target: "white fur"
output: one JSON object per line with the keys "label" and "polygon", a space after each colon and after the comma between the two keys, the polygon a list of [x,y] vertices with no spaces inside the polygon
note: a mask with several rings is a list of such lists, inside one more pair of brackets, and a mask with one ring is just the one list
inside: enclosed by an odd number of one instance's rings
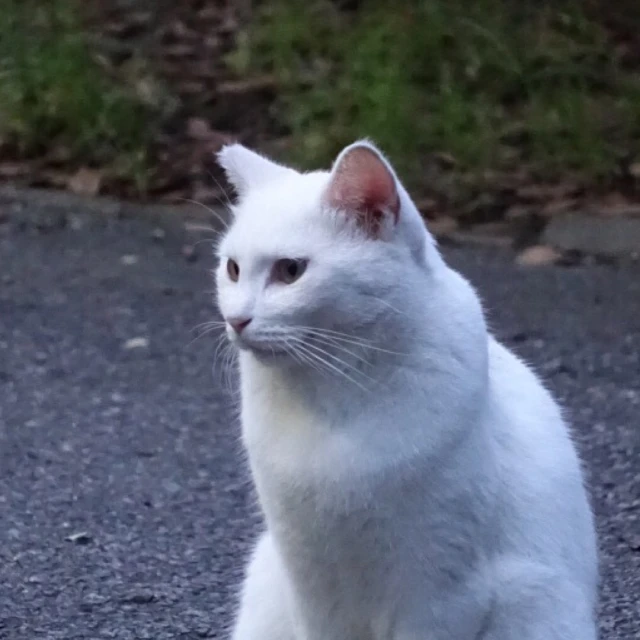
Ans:
{"label": "white fur", "polygon": [[[223,151],[224,164],[241,187],[233,223],[219,246],[218,293],[222,315],[253,317],[241,337],[228,334],[239,347],[242,401],[242,434],[267,527],[249,563],[233,640],[594,640],[597,567],[594,528],[576,453],[556,403],[533,373],[487,332],[480,303],[468,282],[444,264],[404,188],[397,182],[401,205],[398,225],[387,219],[381,238],[372,239],[359,231],[347,213],[328,209],[323,199],[332,178],[331,172],[300,173],[274,165],[237,144]],[[288,286],[269,280],[272,263],[279,258],[307,258],[309,267],[299,280]],[[302,327],[325,329],[336,333],[315,344]],[[228,279],[225,263],[229,256],[241,267],[238,283]],[[306,357],[289,355],[300,341],[311,341]]]}

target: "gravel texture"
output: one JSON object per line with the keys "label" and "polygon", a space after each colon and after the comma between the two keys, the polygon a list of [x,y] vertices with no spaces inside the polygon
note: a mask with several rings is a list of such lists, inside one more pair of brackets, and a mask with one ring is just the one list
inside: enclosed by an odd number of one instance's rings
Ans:
{"label": "gravel texture", "polygon": [[[0,219],[0,639],[183,640],[224,637],[245,555],[259,523],[239,445],[233,402],[220,361],[214,367],[217,333],[211,333],[193,342],[195,326],[214,318],[207,244],[196,254],[139,220],[39,226]],[[526,269],[515,266],[507,252],[450,248],[447,256],[480,288],[495,331],[538,369],[563,402],[575,424],[575,437],[584,459],[597,515],[602,552],[602,588],[601,623],[603,640],[640,638],[640,269],[632,265]]]}

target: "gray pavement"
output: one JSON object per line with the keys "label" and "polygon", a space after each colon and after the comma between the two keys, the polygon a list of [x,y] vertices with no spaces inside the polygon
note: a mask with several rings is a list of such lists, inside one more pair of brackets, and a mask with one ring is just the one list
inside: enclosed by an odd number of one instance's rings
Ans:
{"label": "gray pavement", "polygon": [[[61,228],[55,223],[43,232],[10,220],[0,224],[0,639],[121,640],[186,640],[223,637],[230,618],[244,556],[259,524],[242,458],[232,396],[226,389],[221,363],[214,364],[217,333],[194,341],[194,327],[214,317],[207,245],[197,261],[187,262],[174,236],[154,240],[147,222],[127,221]],[[604,640],[640,638],[640,267],[618,265],[526,270],[514,266],[506,253],[450,248],[446,254],[480,289],[495,331],[538,369],[565,405],[575,424],[575,438],[583,456],[597,516],[602,552],[602,589],[601,624]]]}

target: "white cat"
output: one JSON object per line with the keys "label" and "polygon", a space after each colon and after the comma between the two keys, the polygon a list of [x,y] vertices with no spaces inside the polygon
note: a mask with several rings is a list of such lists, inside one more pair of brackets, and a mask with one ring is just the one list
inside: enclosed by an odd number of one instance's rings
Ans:
{"label": "white cat", "polygon": [[386,159],[369,143],[359,142],[344,149],[329,172],[302,173],[281,166],[237,144],[225,147],[218,157],[239,195],[232,222],[219,247],[218,295],[229,338],[239,349],[242,401],[242,434],[267,527],[249,563],[232,640],[595,640],[594,611],[598,579],[594,525],[576,454],[558,406],[529,368],[488,333],[478,297],[466,280],[445,265],[411,200]]}

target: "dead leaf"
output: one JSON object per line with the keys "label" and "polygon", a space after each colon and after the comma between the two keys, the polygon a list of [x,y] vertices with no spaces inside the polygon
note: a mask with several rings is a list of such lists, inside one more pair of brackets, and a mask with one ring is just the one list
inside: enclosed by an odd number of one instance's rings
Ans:
{"label": "dead leaf", "polygon": [[488,222],[474,225],[471,230],[475,234],[479,236],[490,237],[511,237],[512,226],[508,222],[502,221],[496,221],[494,222]]}
{"label": "dead leaf", "polygon": [[240,80],[227,81],[219,83],[217,89],[217,93],[222,94],[239,94],[262,90],[275,87],[278,83],[274,75],[264,75],[259,77]]}
{"label": "dead leaf", "polygon": [[454,168],[457,164],[455,157],[451,154],[446,152],[434,152],[431,156],[431,158],[441,169],[446,170]]}
{"label": "dead leaf", "polygon": [[5,178],[13,178],[21,176],[29,173],[29,168],[26,163],[6,162],[2,162],[0,165],[0,177]]}
{"label": "dead leaf", "polygon": [[438,204],[436,200],[429,197],[414,199],[414,203],[417,209],[423,214],[432,212],[436,209]]}
{"label": "dead leaf", "polygon": [[210,187],[198,184],[194,186],[191,195],[191,199],[203,204],[207,204],[224,205],[225,202],[228,201],[228,197],[220,187]]}
{"label": "dead leaf", "polygon": [[165,46],[164,51],[165,55],[170,58],[182,58],[189,57],[195,55],[193,46],[186,44],[173,44],[175,45]]}
{"label": "dead leaf", "polygon": [[141,102],[152,107],[159,108],[165,102],[166,92],[163,87],[155,78],[149,75],[137,79],[135,83],[135,93]]}
{"label": "dead leaf", "polygon": [[71,534],[65,538],[68,541],[76,544],[83,545],[89,544],[93,539],[91,535],[85,531],[81,531],[83,532],[79,532]]}
{"label": "dead leaf", "polygon": [[532,208],[519,204],[510,206],[505,212],[505,219],[510,221],[521,220],[528,217],[532,215]]}
{"label": "dead leaf", "polygon": [[40,176],[43,181],[49,186],[55,186],[53,187],[63,188],[67,186],[69,179],[69,175],[61,171],[51,170],[45,170],[41,171]]}
{"label": "dead leaf", "polygon": [[628,205],[629,201],[627,197],[623,194],[618,191],[613,191],[606,194],[601,200],[602,208],[607,209],[614,209],[614,210],[618,207],[623,207]]}
{"label": "dead leaf", "polygon": [[193,139],[205,141],[210,139],[215,134],[206,120],[202,118],[192,117],[187,122],[187,135]]}
{"label": "dead leaf", "polygon": [[532,184],[523,186],[516,190],[517,196],[521,199],[527,201],[541,201],[565,198],[572,196],[580,192],[580,187],[576,184],[568,182],[557,184]]}
{"label": "dead leaf", "polygon": [[94,196],[99,193],[102,182],[102,172],[96,169],[92,169],[84,167],[77,171],[74,175],[69,178],[67,185],[70,191],[79,195]]}
{"label": "dead leaf", "polygon": [[440,217],[427,221],[428,230],[436,237],[441,237],[446,236],[456,231],[459,226],[457,220],[450,216],[440,216]]}
{"label": "dead leaf", "polygon": [[523,266],[540,266],[556,264],[561,258],[561,253],[551,246],[545,245],[535,245],[526,249],[519,254],[516,259],[516,263]]}
{"label": "dead leaf", "polygon": [[156,596],[153,592],[147,591],[133,591],[120,598],[120,602],[124,604],[140,605],[152,603],[156,600]]}
{"label": "dead leaf", "polygon": [[630,203],[628,204],[623,204],[608,206],[603,206],[605,207],[595,209],[595,212],[607,217],[636,217],[640,216],[640,205],[635,205]]}
{"label": "dead leaf", "polygon": [[576,208],[578,200],[574,198],[568,198],[564,199],[552,200],[545,204],[541,211],[542,216],[548,216],[555,215],[569,211]]}
{"label": "dead leaf", "polygon": [[635,162],[631,164],[630,163],[628,170],[630,175],[634,178],[638,180],[640,180],[640,162]]}

